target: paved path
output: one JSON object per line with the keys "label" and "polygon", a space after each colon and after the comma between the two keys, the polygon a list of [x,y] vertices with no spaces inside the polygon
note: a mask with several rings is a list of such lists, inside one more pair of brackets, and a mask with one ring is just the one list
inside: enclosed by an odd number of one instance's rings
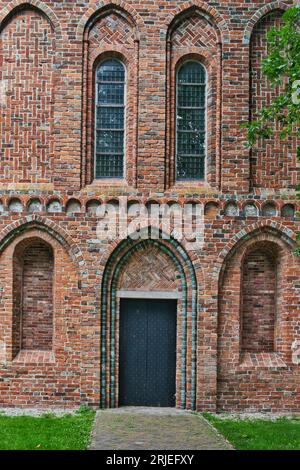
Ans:
{"label": "paved path", "polygon": [[96,450],[200,450],[211,449],[218,450],[231,449],[230,445],[223,437],[219,435],[209,423],[200,416],[189,412],[172,408],[153,408],[131,407],[123,407],[123,408],[108,410],[99,410],[96,416],[90,449]]}

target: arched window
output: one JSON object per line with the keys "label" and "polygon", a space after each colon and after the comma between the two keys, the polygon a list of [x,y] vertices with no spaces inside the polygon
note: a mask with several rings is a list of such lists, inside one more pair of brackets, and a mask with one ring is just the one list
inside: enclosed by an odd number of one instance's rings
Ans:
{"label": "arched window", "polygon": [[176,92],[177,96],[176,113],[176,174],[177,180],[195,179],[200,180],[204,178],[205,172],[206,123],[206,71],[203,65],[196,61],[187,61],[178,69]]}
{"label": "arched window", "polygon": [[124,174],[124,146],[125,102],[125,67],[118,59],[108,59],[100,63],[96,71],[96,99],[95,122],[95,178],[122,178]]}

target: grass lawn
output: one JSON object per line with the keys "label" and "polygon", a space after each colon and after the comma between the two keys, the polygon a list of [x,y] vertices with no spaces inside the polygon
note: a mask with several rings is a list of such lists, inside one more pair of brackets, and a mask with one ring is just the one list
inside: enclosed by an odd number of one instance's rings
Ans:
{"label": "grass lawn", "polygon": [[203,413],[204,417],[213,424],[218,431],[237,449],[242,450],[300,450],[300,418],[295,417],[294,419],[282,417],[272,421],[263,419],[242,419],[226,417],[219,418],[209,413]]}
{"label": "grass lawn", "polygon": [[0,450],[82,450],[86,449],[89,443],[92,425],[95,412],[90,410],[81,410],[73,414],[68,414],[60,416],[56,416],[52,414],[44,414],[38,417],[28,416],[12,416],[0,415]]}

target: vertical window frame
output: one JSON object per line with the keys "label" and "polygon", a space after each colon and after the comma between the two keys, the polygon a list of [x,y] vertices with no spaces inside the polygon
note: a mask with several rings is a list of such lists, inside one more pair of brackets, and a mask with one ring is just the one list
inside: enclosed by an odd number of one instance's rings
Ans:
{"label": "vertical window frame", "polygon": [[[174,166],[175,174],[175,182],[182,183],[189,181],[196,182],[202,182],[206,181],[207,175],[207,156],[208,150],[207,146],[208,142],[208,138],[207,134],[208,130],[208,113],[207,115],[208,108],[207,104],[208,88],[208,75],[207,68],[200,59],[196,58],[185,58],[178,66],[175,70],[175,116],[174,123],[175,127],[174,131],[175,143],[175,168]],[[192,178],[188,177],[186,178],[178,177],[178,171],[177,173],[178,163],[178,98],[179,83],[178,79],[180,70],[188,63],[195,63],[199,65],[203,68],[205,75],[205,82],[204,105],[204,119],[205,123],[204,128],[204,155],[203,176],[200,178]],[[199,154],[199,160],[201,157]]]}
{"label": "vertical window frame", "polygon": [[[126,138],[127,104],[127,68],[123,60],[119,58],[112,55],[104,58],[96,64],[93,74],[94,76],[94,111],[94,136],[93,140],[94,144],[94,152],[93,150],[94,160],[93,169],[94,175],[93,179],[97,181],[114,180],[114,179],[121,180],[125,178],[126,172]],[[107,176],[107,175],[98,177],[96,176],[97,156],[97,141],[97,133],[98,131],[97,126],[98,110],[99,106],[98,101],[98,88],[99,82],[97,78],[98,71],[102,65],[111,60],[118,62],[122,65],[124,72],[124,82],[119,82],[123,84],[124,102],[123,107],[124,112],[123,123],[123,149],[122,176]],[[105,83],[114,83],[112,82],[102,82]],[[115,129],[111,129],[112,131],[117,130]],[[106,107],[110,107],[108,104]]]}

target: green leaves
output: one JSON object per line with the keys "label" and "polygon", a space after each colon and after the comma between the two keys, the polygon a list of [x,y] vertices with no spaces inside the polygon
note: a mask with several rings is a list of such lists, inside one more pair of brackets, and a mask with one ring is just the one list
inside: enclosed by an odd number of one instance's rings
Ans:
{"label": "green leaves", "polygon": [[[247,129],[247,146],[252,147],[259,138],[267,139],[271,137],[275,126],[275,122],[280,123],[280,137],[284,139],[296,132],[300,137],[300,9],[298,5],[287,10],[283,15],[283,25],[279,28],[274,28],[269,31],[267,35],[268,47],[268,55],[263,61],[262,65],[264,74],[268,77],[273,86],[281,86],[279,94],[272,102],[270,106],[262,108],[255,120],[242,125],[242,127]],[[296,154],[300,159],[300,153]]]}
{"label": "green leaves", "polygon": [[[282,16],[283,24],[280,28],[273,28],[267,33],[268,55],[262,62],[263,72],[274,87],[279,86],[279,93],[277,97],[273,99],[270,105],[261,109],[256,119],[242,125],[242,127],[247,129],[247,139],[246,144],[249,148],[254,146],[258,138],[269,139],[272,135],[277,122],[276,128],[279,132],[280,138],[283,140],[292,135],[300,137],[300,4],[289,9]],[[297,197],[300,200],[300,184],[296,185]],[[300,162],[300,147],[297,147],[297,158]],[[300,256],[300,246],[293,251]],[[297,232],[297,239],[299,246],[300,244],[300,232]]]}

